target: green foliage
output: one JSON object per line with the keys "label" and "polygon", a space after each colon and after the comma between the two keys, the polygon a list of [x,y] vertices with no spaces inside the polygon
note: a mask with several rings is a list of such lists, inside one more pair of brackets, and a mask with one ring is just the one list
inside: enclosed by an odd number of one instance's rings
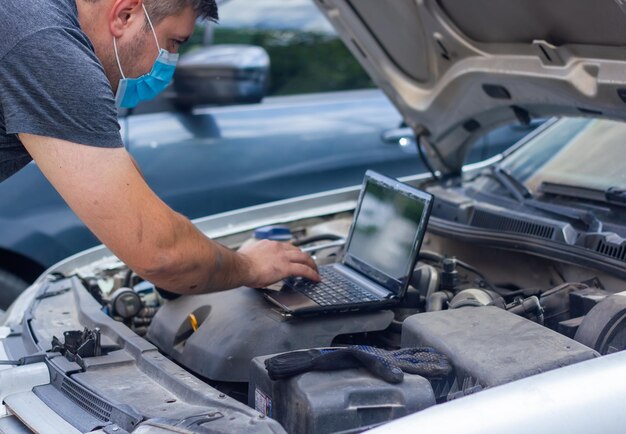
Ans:
{"label": "green foliage", "polygon": [[204,34],[206,30],[206,24],[196,24],[194,31],[187,42],[181,46],[179,53],[184,54],[202,46],[203,44]]}
{"label": "green foliage", "polygon": [[[241,44],[261,46],[268,52],[271,60],[271,69],[269,95],[284,95],[370,88],[374,86],[371,80],[340,39],[333,35],[327,35],[318,33],[283,30],[240,29],[228,28],[221,28],[217,26],[215,31],[213,44]],[[187,51],[202,43],[202,31],[196,31],[187,47]]]}

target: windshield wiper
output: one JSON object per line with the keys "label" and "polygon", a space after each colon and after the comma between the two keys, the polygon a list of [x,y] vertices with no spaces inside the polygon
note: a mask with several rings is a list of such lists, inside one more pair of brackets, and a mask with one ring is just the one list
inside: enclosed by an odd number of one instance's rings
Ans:
{"label": "windshield wiper", "polygon": [[609,204],[622,205],[622,206],[626,205],[626,190],[618,187],[611,187],[605,190],[591,188],[587,187],[564,184],[549,182],[545,181],[540,184],[540,191],[544,193],[594,201]]}
{"label": "windshield wiper", "polygon": [[[527,187],[507,170],[498,165],[491,166],[491,172],[489,175],[498,181],[520,204],[545,212],[580,222],[584,224],[588,232],[602,232],[603,224],[592,211],[585,210],[580,210],[575,208],[538,201]],[[626,202],[626,194],[624,194],[624,199]]]}

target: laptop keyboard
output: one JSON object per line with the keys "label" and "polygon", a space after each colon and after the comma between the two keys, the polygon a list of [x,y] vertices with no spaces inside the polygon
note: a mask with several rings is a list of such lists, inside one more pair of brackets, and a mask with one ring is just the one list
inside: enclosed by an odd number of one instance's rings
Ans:
{"label": "laptop keyboard", "polygon": [[308,280],[302,280],[296,281],[292,279],[288,279],[284,282],[295,290],[307,296],[321,306],[325,306],[351,304],[372,302],[381,300],[381,298],[363,289],[340,274],[330,267],[320,267],[319,271],[321,279],[320,283],[316,283]]}

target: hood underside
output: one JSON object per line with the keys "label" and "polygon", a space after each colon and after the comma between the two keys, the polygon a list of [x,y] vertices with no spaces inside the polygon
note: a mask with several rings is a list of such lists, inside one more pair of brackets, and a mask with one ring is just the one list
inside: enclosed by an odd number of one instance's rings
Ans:
{"label": "hood underside", "polygon": [[619,0],[315,0],[339,34],[376,83],[399,109],[408,124],[426,140],[422,141],[434,166],[445,173],[458,172],[473,141],[490,129],[516,121],[524,123],[533,118],[543,118],[556,115],[605,117],[626,120],[626,5]]}

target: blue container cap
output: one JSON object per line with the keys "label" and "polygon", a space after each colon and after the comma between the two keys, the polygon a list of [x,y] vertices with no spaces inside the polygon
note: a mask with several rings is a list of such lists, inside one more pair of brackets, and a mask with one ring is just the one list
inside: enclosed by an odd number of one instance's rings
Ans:
{"label": "blue container cap", "polygon": [[292,239],[292,233],[289,227],[285,226],[274,225],[272,226],[268,226],[257,228],[254,232],[254,238],[261,240],[266,239],[276,241],[288,241]]}

